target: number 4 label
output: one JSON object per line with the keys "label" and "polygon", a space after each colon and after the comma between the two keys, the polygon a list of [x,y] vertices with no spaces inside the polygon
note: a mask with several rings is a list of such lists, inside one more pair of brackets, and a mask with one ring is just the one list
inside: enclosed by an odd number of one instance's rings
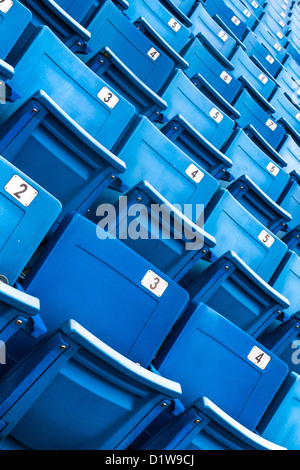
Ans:
{"label": "number 4 label", "polygon": [[160,55],[160,54],[156,49],[152,48],[148,51],[147,55],[152,58],[153,61],[156,61],[157,59]]}
{"label": "number 4 label", "polygon": [[168,283],[161,278],[160,276],[153,272],[154,271],[149,270],[144,277],[140,283],[150,291],[154,293],[157,297],[161,297],[167,288],[168,287]]}
{"label": "number 4 label", "polygon": [[190,178],[198,184],[199,183],[200,183],[204,176],[204,173],[198,168],[193,164],[190,164],[186,171],[185,172]]}
{"label": "number 4 label", "polygon": [[6,192],[7,192],[16,199],[23,205],[27,207],[31,204],[39,192],[31,186],[25,181],[17,175],[14,175],[4,188]]}
{"label": "number 4 label", "polygon": [[0,11],[5,14],[10,10],[13,5],[13,1],[11,0],[2,0],[0,4]]}
{"label": "number 4 label", "polygon": [[249,352],[248,358],[251,362],[258,366],[260,369],[265,370],[272,358],[268,355],[266,353],[256,346],[254,346],[250,353]]}

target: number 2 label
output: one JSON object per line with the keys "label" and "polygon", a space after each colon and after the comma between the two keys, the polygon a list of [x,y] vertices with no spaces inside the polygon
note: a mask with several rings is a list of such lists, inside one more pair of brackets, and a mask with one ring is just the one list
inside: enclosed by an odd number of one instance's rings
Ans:
{"label": "number 2 label", "polygon": [[37,195],[38,191],[31,186],[24,180],[17,175],[14,175],[4,188],[6,192],[7,192],[27,208],[30,205]]}

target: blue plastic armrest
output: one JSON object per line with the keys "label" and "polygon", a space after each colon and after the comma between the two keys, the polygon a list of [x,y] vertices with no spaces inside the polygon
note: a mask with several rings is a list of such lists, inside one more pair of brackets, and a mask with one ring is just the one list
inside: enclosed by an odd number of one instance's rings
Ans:
{"label": "blue plastic armrest", "polygon": [[232,38],[236,41],[236,43],[240,45],[245,52],[247,49],[243,42],[236,36],[233,32],[219,16],[220,15],[214,15],[213,18]]}
{"label": "blue plastic armrest", "polygon": [[239,201],[246,198],[249,203],[255,206],[260,212],[265,213],[270,220],[270,224],[268,228],[275,233],[287,226],[287,222],[292,221],[292,216],[268,196],[246,175],[244,175],[236,180],[227,188],[235,198]]}
{"label": "blue plastic armrest", "polygon": [[41,0],[42,3],[50,10],[62,21],[85,41],[89,41],[91,37],[91,33],[88,31],[80,24],[76,21],[63,9],[53,0]]}
{"label": "blue plastic armrest", "polygon": [[114,2],[118,7],[121,11],[124,11],[128,9],[129,7],[129,3],[125,0],[114,0]]}
{"label": "blue plastic armrest", "polygon": [[[280,87],[280,85],[270,73],[256,57],[255,55],[251,55],[250,57],[254,64],[260,68],[264,73],[266,75],[275,82],[278,87]],[[281,64],[280,63],[280,67],[277,73],[278,75],[282,69],[283,68]],[[265,48],[266,49],[266,53],[268,53],[268,50]],[[276,58],[274,60],[278,62]]]}
{"label": "blue plastic armrest", "polygon": [[160,3],[167,8],[170,13],[174,14],[175,17],[185,25],[185,26],[190,27],[193,25],[193,22],[174,4],[172,0],[160,0]]}
{"label": "blue plastic armrest", "polygon": [[227,70],[232,71],[234,70],[234,66],[232,64],[215,46],[204,36],[202,32],[201,32],[197,34],[197,37],[200,41],[206,48],[211,54],[214,58],[218,60],[218,62],[222,64]]}
{"label": "blue plastic armrest", "polygon": [[214,89],[202,75],[198,73],[191,80],[195,86],[201,90],[209,99],[214,102],[230,117],[235,120],[239,119],[241,116],[239,112]]}
{"label": "blue plastic armrest", "polygon": [[238,440],[241,441],[242,447],[246,446],[253,450],[274,450],[281,451],[286,449],[271,442],[250,431],[245,427],[232,418],[207,398],[206,397],[202,397],[194,402],[193,406],[211,420],[222,428],[220,435],[224,435],[224,430],[233,437],[232,441]]}
{"label": "blue plastic armrest", "polygon": [[294,139],[298,142],[299,145],[300,141],[300,135],[292,125],[283,117],[282,117],[276,121],[288,132],[286,133],[290,133]]}
{"label": "blue plastic armrest", "polygon": [[215,147],[196,130],[185,118],[180,115],[176,115],[173,119],[168,122],[161,130],[171,141],[176,141],[178,138],[184,141],[185,145],[190,146],[199,158],[200,164],[204,158],[205,162],[204,167],[208,169],[209,173],[216,177],[221,177],[226,175],[227,169],[233,166],[233,161]]}
{"label": "blue plastic armrest", "polygon": [[250,83],[246,77],[242,76],[238,78],[242,83],[243,85],[256,101],[259,101],[259,103],[268,114],[274,114],[276,111],[276,109],[260,94],[254,86]]}
{"label": "blue plastic armrest", "polygon": [[253,140],[255,144],[263,150],[268,156],[282,167],[286,167],[287,163],[275,149],[271,146],[270,145],[252,125],[248,125],[244,130],[249,137]]}
{"label": "blue plastic armrest", "polygon": [[155,44],[167,55],[174,61],[176,67],[185,70],[189,68],[188,62],[175,51],[156,31],[145,19],[141,17],[134,23],[137,28],[138,29]]}
{"label": "blue plastic armrest", "polygon": [[[139,102],[145,103],[146,107],[153,116],[158,111],[156,110],[162,111],[167,109],[167,103],[139,79],[108,47],[104,47],[97,55],[96,64],[98,64],[97,69],[92,68],[97,74],[99,76],[106,74],[108,70],[112,70],[113,81],[122,87],[124,84],[127,93],[135,99],[137,97]],[[130,86],[125,85],[126,82],[130,82]]]}

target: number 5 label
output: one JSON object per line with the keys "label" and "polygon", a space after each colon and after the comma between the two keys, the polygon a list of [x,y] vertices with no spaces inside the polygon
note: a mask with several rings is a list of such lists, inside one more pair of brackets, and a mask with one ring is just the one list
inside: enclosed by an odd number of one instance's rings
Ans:
{"label": "number 5 label", "polygon": [[17,175],[14,175],[4,188],[6,192],[7,192],[16,199],[27,208],[30,205],[37,195],[38,191],[31,186],[25,181]]}
{"label": "number 5 label", "polygon": [[150,291],[154,293],[157,297],[161,297],[167,288],[168,287],[168,283],[155,273],[153,271],[149,270],[144,277],[140,283]]}
{"label": "number 5 label", "polygon": [[269,248],[272,246],[275,241],[275,237],[274,239],[266,230],[262,230],[262,231],[258,237],[258,238],[263,244]]}

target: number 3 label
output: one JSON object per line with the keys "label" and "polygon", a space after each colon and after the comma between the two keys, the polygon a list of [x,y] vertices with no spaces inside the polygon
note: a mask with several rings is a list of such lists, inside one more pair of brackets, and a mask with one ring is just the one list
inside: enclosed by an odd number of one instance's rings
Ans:
{"label": "number 3 label", "polygon": [[112,109],[116,106],[119,101],[119,98],[112,93],[107,87],[103,87],[97,96],[103,102],[111,109]]}
{"label": "number 3 label", "polygon": [[36,190],[25,181],[17,175],[14,175],[4,188],[6,192],[7,192],[16,199],[27,208],[30,205],[37,195],[38,191]]}
{"label": "number 3 label", "polygon": [[0,11],[5,14],[8,12],[13,5],[13,1],[9,0],[2,0],[0,3]]}
{"label": "number 3 label", "polygon": [[150,291],[154,293],[157,297],[161,297],[167,288],[168,287],[168,283],[155,273],[153,271],[149,270],[140,283]]}

